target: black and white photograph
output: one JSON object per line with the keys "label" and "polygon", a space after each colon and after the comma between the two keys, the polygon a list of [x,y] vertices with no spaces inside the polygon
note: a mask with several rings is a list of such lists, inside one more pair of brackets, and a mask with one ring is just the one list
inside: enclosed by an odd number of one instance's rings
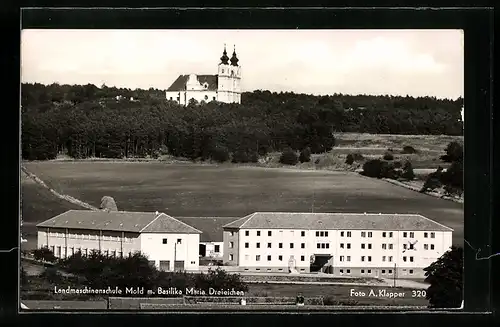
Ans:
{"label": "black and white photograph", "polygon": [[123,311],[236,310],[289,310],[395,307],[419,310],[463,307],[464,189],[464,31],[447,29],[340,30],[274,29],[23,29],[21,33],[21,172],[20,303],[22,312],[65,310]]}

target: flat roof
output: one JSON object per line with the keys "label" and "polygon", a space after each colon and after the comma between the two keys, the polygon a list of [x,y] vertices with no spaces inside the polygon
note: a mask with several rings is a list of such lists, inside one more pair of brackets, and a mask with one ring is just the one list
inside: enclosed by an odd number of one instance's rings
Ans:
{"label": "flat roof", "polygon": [[251,214],[223,226],[223,228],[244,229],[285,229],[318,230],[378,230],[395,231],[399,230],[416,231],[453,231],[453,229],[436,222],[419,214],[355,213],[303,213],[297,212],[293,213],[289,212],[256,212]]}
{"label": "flat roof", "polygon": [[36,225],[38,227],[78,229],[116,231],[143,233],[166,233],[201,234],[201,231],[164,213],[144,212],[107,211],[75,210],[70,210]]}

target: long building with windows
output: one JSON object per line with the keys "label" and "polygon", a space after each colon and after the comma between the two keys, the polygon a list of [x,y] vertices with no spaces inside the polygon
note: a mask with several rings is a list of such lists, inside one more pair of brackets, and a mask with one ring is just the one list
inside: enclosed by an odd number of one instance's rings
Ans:
{"label": "long building with windows", "polygon": [[80,251],[83,255],[88,255],[93,251],[99,251],[106,255],[117,257],[125,256],[139,252],[147,256],[151,264],[164,271],[181,270],[199,270],[199,243],[201,231],[164,213],[75,210],[70,210],[37,225],[38,233],[37,248],[49,247],[57,258],[66,258]]}
{"label": "long building with windows", "polygon": [[450,249],[452,242],[452,229],[420,215],[412,214],[364,214],[332,213],[284,213],[256,212],[223,226],[223,240],[224,244],[223,259],[225,265],[238,266],[240,271],[263,272],[305,273],[317,271],[342,275],[395,278],[424,278],[424,269]]}

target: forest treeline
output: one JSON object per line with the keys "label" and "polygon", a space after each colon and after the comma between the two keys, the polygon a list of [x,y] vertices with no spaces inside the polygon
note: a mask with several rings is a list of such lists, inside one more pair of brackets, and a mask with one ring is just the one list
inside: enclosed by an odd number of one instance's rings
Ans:
{"label": "forest treeline", "polygon": [[234,162],[254,161],[259,155],[288,148],[299,150],[309,147],[312,153],[319,153],[330,150],[335,144],[335,132],[351,132],[394,134],[432,134],[462,135],[463,129],[461,119],[462,98],[452,100],[429,97],[349,95],[335,94],[328,96],[318,96],[290,93],[273,93],[266,90],[242,93],[242,104],[228,104],[216,102],[200,103],[193,101],[185,108],[165,99],[164,91],[151,88],[147,90],[88,85],[35,84],[22,84],[21,96],[22,134],[22,157],[26,160],[41,160],[54,159],[60,152],[75,158],[99,157],[108,158],[159,156],[165,154],[193,159],[208,159],[223,153],[231,154]]}

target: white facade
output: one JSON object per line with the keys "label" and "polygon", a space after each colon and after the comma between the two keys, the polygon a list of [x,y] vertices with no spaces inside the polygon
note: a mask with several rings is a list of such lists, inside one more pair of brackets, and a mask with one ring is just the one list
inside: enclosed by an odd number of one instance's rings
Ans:
{"label": "white facade", "polygon": [[218,258],[222,259],[223,255],[224,242],[201,242],[199,243],[205,246],[205,257],[210,258]]}
{"label": "white facade", "polygon": [[105,231],[101,232],[93,230],[82,230],[51,228],[49,230],[40,228],[38,232],[38,248],[47,247],[53,252],[56,257],[61,258],[69,257],[75,253],[80,252],[84,255],[88,255],[93,251],[100,251],[105,255],[116,257],[125,256],[139,252],[147,256],[149,261],[154,264],[159,269],[170,271],[174,269],[174,261],[183,261],[182,266],[184,270],[198,270],[199,262],[198,250],[200,234],[151,233],[134,233]]}
{"label": "white facade", "polygon": [[241,271],[280,272],[301,272],[306,273],[315,270],[342,275],[349,275],[394,278],[420,278],[424,276],[424,269],[434,262],[452,246],[452,230],[412,230],[401,231],[393,230],[342,230],[274,229],[262,229],[254,228],[246,229],[244,225],[239,228],[224,228],[224,262],[228,265],[239,266]]}
{"label": "white facade", "polygon": [[227,103],[241,103],[241,66],[237,65],[239,60],[234,51],[232,58],[227,57],[226,49],[224,49],[223,55],[218,66],[217,75],[202,75],[192,74],[179,76],[166,91],[166,99],[182,105],[188,105],[191,100],[196,100],[198,103],[215,101]]}

